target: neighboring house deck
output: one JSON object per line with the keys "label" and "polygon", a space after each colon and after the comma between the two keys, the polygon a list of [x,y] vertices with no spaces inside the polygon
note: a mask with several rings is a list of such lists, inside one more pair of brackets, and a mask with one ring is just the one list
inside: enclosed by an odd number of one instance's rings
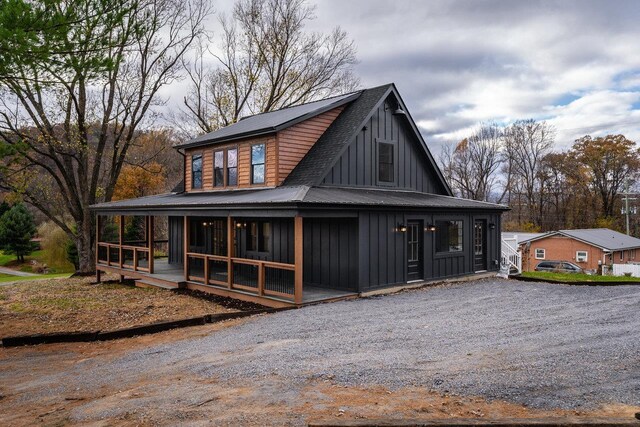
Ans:
{"label": "neighboring house deck", "polygon": [[[391,286],[497,270],[500,257],[500,224],[505,206],[453,197],[451,192],[394,85],[388,85],[255,116],[175,147],[186,157],[184,183],[172,193],[100,204],[92,207],[98,217],[97,270],[138,279],[141,285],[181,286],[274,306],[297,305],[324,300],[340,299]],[[136,220],[143,231],[133,239],[126,230]],[[167,258],[155,259],[160,251]]]}

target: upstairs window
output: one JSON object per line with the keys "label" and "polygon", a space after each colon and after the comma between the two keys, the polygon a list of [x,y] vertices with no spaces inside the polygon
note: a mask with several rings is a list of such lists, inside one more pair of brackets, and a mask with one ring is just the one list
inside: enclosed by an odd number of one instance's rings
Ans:
{"label": "upstairs window", "polygon": [[251,184],[265,184],[265,144],[258,144],[251,147]]}
{"label": "upstairs window", "polygon": [[227,149],[227,186],[236,186],[238,182],[238,173],[237,152],[238,154],[237,148]]}
{"label": "upstairs window", "polygon": [[214,151],[214,187],[220,187],[224,186],[224,151]]}
{"label": "upstairs window", "polygon": [[235,186],[238,184],[237,148],[233,147],[225,150],[219,150],[214,152],[214,187]]}
{"label": "upstairs window", "polygon": [[436,221],[436,252],[461,252],[463,249],[463,222],[458,220],[459,221]]}
{"label": "upstairs window", "polygon": [[191,161],[192,183],[192,189],[202,189],[202,155],[193,155]]}
{"label": "upstairs window", "polygon": [[378,183],[385,183],[389,184],[394,182],[394,144],[390,143],[382,142],[378,142]]}

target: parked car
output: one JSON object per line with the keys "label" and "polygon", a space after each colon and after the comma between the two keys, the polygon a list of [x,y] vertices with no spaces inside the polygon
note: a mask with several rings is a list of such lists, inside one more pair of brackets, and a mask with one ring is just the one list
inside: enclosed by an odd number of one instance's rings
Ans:
{"label": "parked car", "polygon": [[577,265],[573,263],[565,261],[542,261],[535,266],[535,271],[559,272],[566,273],[584,273],[583,269]]}

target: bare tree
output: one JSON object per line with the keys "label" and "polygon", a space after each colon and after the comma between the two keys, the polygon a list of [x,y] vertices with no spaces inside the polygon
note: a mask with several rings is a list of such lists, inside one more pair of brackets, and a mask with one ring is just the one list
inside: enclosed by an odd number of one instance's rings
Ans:
{"label": "bare tree", "polygon": [[190,64],[186,64],[190,81],[190,88],[184,99],[185,110],[177,118],[177,122],[192,124],[192,132],[209,132],[238,121],[241,116],[271,111],[307,102],[335,94],[353,90],[360,85],[352,70],[356,61],[354,45],[345,32],[338,27],[326,34],[305,32],[305,25],[314,18],[314,7],[308,6],[305,0],[239,0],[235,5],[231,18],[221,16],[222,40],[220,48],[212,53],[215,59],[214,66],[206,64],[204,40],[194,61]]}
{"label": "bare tree", "polygon": [[[540,171],[542,159],[551,151],[555,139],[555,131],[553,127],[544,121],[540,122],[530,119],[517,121],[505,129],[505,157],[508,163],[507,168],[511,174],[506,184],[511,192],[516,194],[519,200],[523,199],[521,204],[525,207],[529,220],[540,226],[545,199],[541,194],[544,190],[542,183]],[[513,204],[513,193],[511,196]],[[512,191],[517,188],[516,192]]]}
{"label": "bare tree", "polygon": [[[21,31],[33,31],[35,36],[26,38],[29,47],[9,46],[10,60],[0,64],[0,136],[5,154],[0,172],[0,185],[5,189],[19,193],[74,239],[80,258],[80,272],[93,271],[95,259],[94,221],[88,207],[99,201],[111,201],[115,185],[130,148],[139,136],[139,130],[152,120],[153,107],[161,103],[157,92],[180,77],[182,59],[194,41],[203,34],[203,20],[212,12],[206,0],[71,0],[67,2],[34,6],[33,23],[45,22],[40,28],[17,28]],[[72,217],[73,227],[64,220]],[[27,20],[16,20],[18,26]]]}
{"label": "bare tree", "polygon": [[486,201],[490,200],[496,183],[497,175],[501,162],[501,149],[503,137],[503,130],[495,124],[483,124],[470,137],[464,139],[452,149],[445,147],[441,156],[444,172],[452,187],[458,191],[461,196],[469,199]]}

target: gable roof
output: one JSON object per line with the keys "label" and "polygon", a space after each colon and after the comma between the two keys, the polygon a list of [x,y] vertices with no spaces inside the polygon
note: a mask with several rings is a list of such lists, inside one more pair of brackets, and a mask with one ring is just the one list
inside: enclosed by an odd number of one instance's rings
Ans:
{"label": "gable roof", "polygon": [[447,195],[454,196],[440,169],[436,163],[415,123],[409,113],[394,84],[392,83],[381,86],[364,90],[359,97],[345,108],[284,181],[284,185],[319,185],[323,179],[354,139],[357,134],[375,112],[378,106],[382,103],[393,93],[400,107],[406,112],[405,116],[427,159]]}
{"label": "gable roof", "polygon": [[362,91],[358,91],[317,101],[286,108],[270,112],[258,114],[244,118],[235,123],[212,132],[199,136],[184,143],[175,145],[174,148],[190,148],[213,143],[217,143],[270,133],[276,132],[345,104],[359,97]]}
{"label": "gable roof", "polygon": [[640,248],[640,239],[612,230],[604,228],[599,228],[595,229],[560,230],[551,232],[520,242],[521,243],[527,243],[553,236],[559,235],[575,239],[600,248],[607,251],[616,251],[636,248]]}

